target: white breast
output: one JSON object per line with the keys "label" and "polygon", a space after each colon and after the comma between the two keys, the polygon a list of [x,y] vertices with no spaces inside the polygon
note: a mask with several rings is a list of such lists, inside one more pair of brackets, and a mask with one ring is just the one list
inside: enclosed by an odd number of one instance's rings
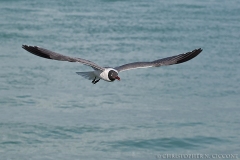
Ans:
{"label": "white breast", "polygon": [[96,70],[94,72],[95,75],[100,78],[106,81],[110,82],[112,81],[108,78],[108,74],[110,70],[114,70],[114,71],[118,72],[118,71],[112,68],[106,68],[104,71]]}

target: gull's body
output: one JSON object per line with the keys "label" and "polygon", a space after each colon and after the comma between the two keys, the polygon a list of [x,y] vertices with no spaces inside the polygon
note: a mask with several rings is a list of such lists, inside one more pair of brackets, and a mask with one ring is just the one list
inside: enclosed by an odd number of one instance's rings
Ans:
{"label": "gull's body", "polygon": [[[101,79],[109,82],[115,81],[114,80],[119,78],[112,79],[108,78],[110,77],[108,76],[110,71],[114,71],[118,73],[118,71],[112,68],[105,68],[104,71],[100,70],[96,70],[88,72],[75,72],[78,74],[90,80],[95,80],[93,81],[94,85],[96,83]],[[119,79],[120,81],[120,78]]]}
{"label": "gull's body", "polygon": [[78,62],[91,67],[95,70],[87,72],[75,72],[78,74],[92,81],[93,84],[97,83],[100,79],[110,82],[113,82],[115,79],[120,80],[118,76],[119,72],[125,71],[127,70],[141,68],[156,67],[170,65],[182,63],[187,61],[197,56],[202,50],[201,48],[193,50],[193,51],[178,55],[161,59],[156,60],[151,62],[135,62],[112,68],[110,67],[102,67],[98,65],[93,62],[80,58],[75,58],[62,55],[43,48],[36,46],[32,46],[22,45],[22,49],[23,48],[31,53],[44,58],[57,60],[61,61]]}

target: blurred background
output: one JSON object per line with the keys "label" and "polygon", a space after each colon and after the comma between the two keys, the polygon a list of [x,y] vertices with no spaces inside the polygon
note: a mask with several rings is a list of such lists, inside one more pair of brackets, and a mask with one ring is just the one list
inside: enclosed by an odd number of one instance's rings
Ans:
{"label": "blurred background", "polygon": [[[186,0],[178,1],[108,0],[64,0],[60,1],[0,0],[0,7],[0,151],[1,159],[63,160],[68,159],[156,159],[159,154],[239,154],[240,144],[239,130],[240,76],[239,30],[240,26],[240,1],[235,0],[229,1],[192,1]],[[197,57],[186,63],[164,67],[133,70],[120,73],[121,81],[110,83],[101,81],[94,85],[74,72],[92,70],[92,68],[76,63],[61,62],[45,59],[32,55],[21,48],[22,44],[35,45],[70,56],[79,57],[90,60],[101,66],[115,67],[123,64],[138,61],[150,61],[187,52],[197,48],[202,48],[203,52]]]}

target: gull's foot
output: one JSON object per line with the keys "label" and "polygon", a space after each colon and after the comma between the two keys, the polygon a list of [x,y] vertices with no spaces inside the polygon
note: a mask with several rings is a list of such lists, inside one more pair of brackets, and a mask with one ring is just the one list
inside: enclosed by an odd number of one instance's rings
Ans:
{"label": "gull's foot", "polygon": [[95,77],[92,82],[94,85],[95,83],[96,77]]}
{"label": "gull's foot", "polygon": [[92,82],[93,84],[97,84],[95,83],[99,82],[100,79],[96,80],[96,76]]}
{"label": "gull's foot", "polygon": [[96,80],[94,83],[95,85],[98,81],[99,82],[100,79]]}

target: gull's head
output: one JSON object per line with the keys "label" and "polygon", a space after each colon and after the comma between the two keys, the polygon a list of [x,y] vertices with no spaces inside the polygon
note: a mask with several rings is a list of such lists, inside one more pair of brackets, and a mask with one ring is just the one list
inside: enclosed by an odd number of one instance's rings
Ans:
{"label": "gull's head", "polygon": [[108,74],[108,78],[112,81],[114,81],[116,79],[120,81],[120,77],[118,77],[118,72],[114,71],[115,70],[110,70]]}

